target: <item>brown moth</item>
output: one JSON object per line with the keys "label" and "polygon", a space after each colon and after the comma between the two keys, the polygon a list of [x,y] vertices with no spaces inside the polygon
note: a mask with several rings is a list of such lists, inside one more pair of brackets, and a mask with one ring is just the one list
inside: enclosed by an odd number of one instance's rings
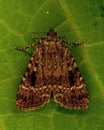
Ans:
{"label": "brown moth", "polygon": [[[34,52],[28,64],[28,66],[25,73],[19,86],[19,89],[17,93],[16,101],[16,105],[18,109],[23,110],[33,109],[37,109],[43,106],[47,103],[48,103],[52,95],[56,103],[58,103],[65,108],[70,109],[75,109],[77,110],[84,109],[88,108],[89,100],[88,93],[86,88],[86,84],[85,84],[82,76],[81,75],[77,65],[71,53],[66,47],[64,44],[65,42],[66,41],[62,40],[60,36],[57,36],[57,33],[52,29],[50,29],[46,37],[41,39],[38,43],[39,46],[37,48]],[[37,44],[35,43],[30,46],[25,48],[33,47],[33,46]],[[19,50],[24,50],[20,48]],[[71,44],[73,43],[68,42]]]}

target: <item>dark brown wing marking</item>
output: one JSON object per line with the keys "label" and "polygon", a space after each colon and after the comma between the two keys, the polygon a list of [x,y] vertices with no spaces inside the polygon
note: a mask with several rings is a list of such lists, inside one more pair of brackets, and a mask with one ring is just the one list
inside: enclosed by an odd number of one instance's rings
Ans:
{"label": "dark brown wing marking", "polygon": [[16,102],[17,108],[22,110],[29,109],[36,109],[41,107],[44,106],[45,103],[49,102],[51,93],[51,90],[49,84],[47,87],[44,83],[43,78],[43,71],[42,73],[43,67],[42,69],[43,65],[42,65],[43,60],[42,47],[38,47],[40,48],[37,48],[32,57],[31,58],[31,59],[28,65],[27,69],[20,85],[19,84],[19,89],[17,95]]}
{"label": "dark brown wing marking", "polygon": [[84,109],[88,108],[89,99],[88,94],[85,83],[84,82],[79,70],[75,61],[69,50],[64,46],[63,47],[62,55],[63,54],[62,60],[63,58],[61,72],[62,73],[61,84],[54,89],[54,97],[55,101],[61,105],[62,106],[69,109]]}

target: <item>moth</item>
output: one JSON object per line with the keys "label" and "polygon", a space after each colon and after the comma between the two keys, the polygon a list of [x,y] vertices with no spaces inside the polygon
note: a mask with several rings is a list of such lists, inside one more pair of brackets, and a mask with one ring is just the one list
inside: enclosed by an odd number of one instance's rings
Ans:
{"label": "moth", "polygon": [[[16,103],[17,109],[21,110],[36,109],[37,109],[43,106],[50,101],[50,98],[53,97],[56,103],[58,103],[63,107],[67,109],[73,109],[77,110],[84,109],[88,108],[89,100],[88,91],[87,93],[86,85],[75,61],[74,58],[71,53],[65,45],[64,46],[65,41],[59,36],[57,36],[57,33],[52,29],[50,29],[46,36],[46,37],[40,39],[37,43],[33,43],[31,46],[27,47],[24,49],[32,47],[38,44],[38,46],[33,53],[33,54],[28,64],[28,66],[22,79],[21,83],[20,83],[16,98]],[[68,43],[72,44],[71,42]]]}

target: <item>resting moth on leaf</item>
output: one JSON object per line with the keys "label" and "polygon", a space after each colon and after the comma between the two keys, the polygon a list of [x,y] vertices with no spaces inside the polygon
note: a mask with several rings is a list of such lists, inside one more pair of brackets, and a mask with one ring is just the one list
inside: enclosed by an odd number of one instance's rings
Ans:
{"label": "resting moth on leaf", "polygon": [[[86,85],[84,82],[83,78],[81,75],[77,65],[71,53],[64,44],[65,42],[66,41],[62,40],[60,36],[57,36],[57,33],[52,29],[50,29],[45,38],[41,38],[41,40],[36,43],[34,43],[30,46],[24,48],[25,49],[32,47],[33,47],[37,44],[39,45],[35,51],[34,52],[28,64],[28,66],[23,77],[18,90],[16,99],[16,103],[17,109],[24,110],[33,109],[37,109],[43,106],[50,101],[52,95],[56,103],[58,103],[63,107],[67,109],[73,109],[77,110],[84,109],[88,108],[89,100],[88,91],[87,93]],[[22,48],[17,48],[18,50],[22,50],[24,49]],[[69,44],[74,44],[70,42],[69,42]]]}

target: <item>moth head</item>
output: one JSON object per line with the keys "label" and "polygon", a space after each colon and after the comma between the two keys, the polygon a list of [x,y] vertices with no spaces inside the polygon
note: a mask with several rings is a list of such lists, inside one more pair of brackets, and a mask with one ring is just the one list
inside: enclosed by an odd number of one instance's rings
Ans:
{"label": "moth head", "polygon": [[55,29],[50,29],[48,33],[47,32],[47,36],[49,36],[53,37],[57,36],[57,33],[53,30]]}

